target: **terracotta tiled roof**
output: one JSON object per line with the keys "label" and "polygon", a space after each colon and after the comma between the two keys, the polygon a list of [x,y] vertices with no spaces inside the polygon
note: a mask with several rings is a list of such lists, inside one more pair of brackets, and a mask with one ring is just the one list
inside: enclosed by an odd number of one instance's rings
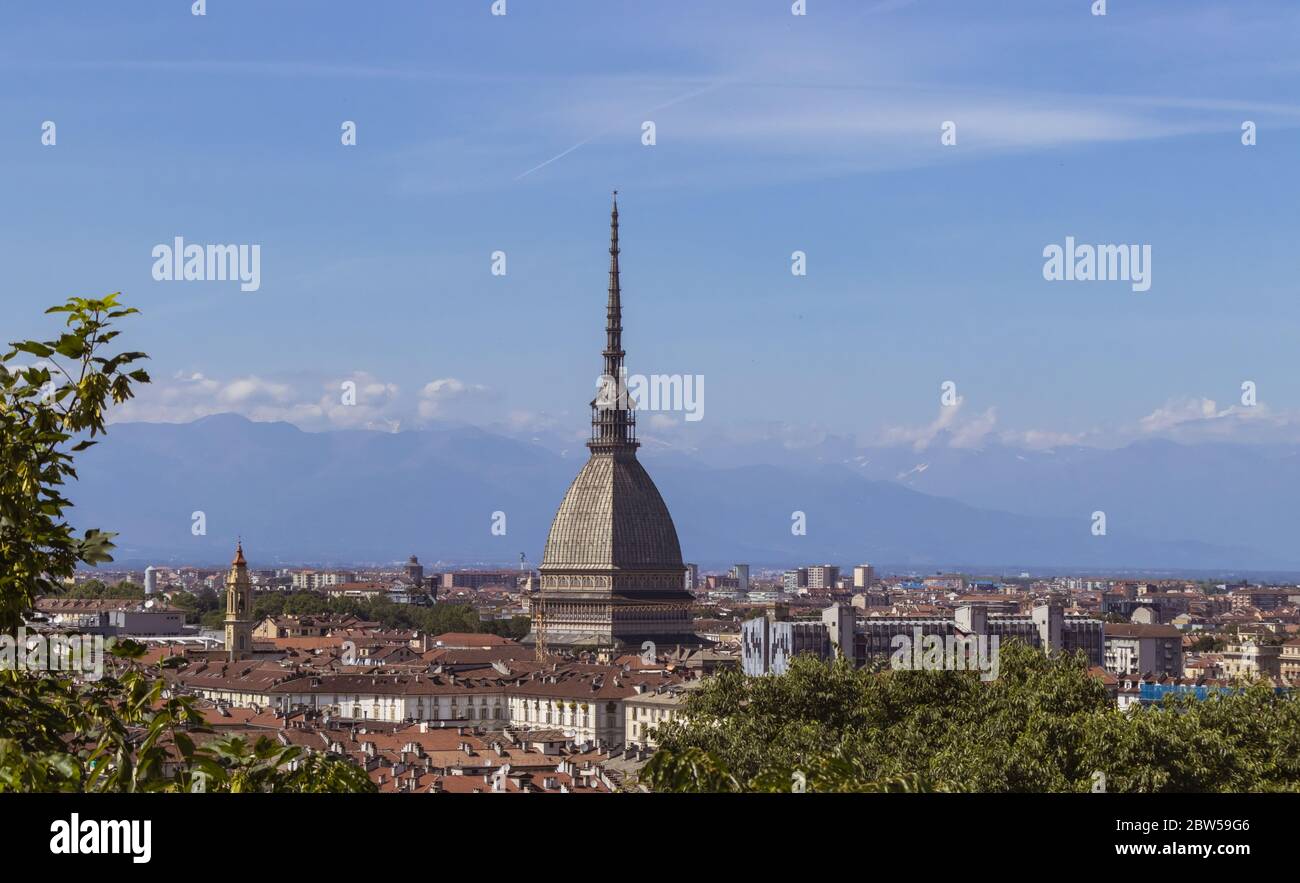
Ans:
{"label": "terracotta tiled roof", "polygon": [[510,645],[519,646],[517,642],[499,635],[488,633],[453,633],[438,634],[430,639],[431,643],[441,648],[452,649],[474,649],[489,648]]}

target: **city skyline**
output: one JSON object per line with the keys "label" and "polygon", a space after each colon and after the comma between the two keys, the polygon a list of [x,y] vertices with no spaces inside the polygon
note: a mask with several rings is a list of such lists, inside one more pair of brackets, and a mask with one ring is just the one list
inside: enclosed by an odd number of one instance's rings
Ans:
{"label": "city skyline", "polygon": [[[212,859],[192,833],[230,808],[217,794],[262,794],[243,811],[272,849],[317,839],[330,824],[289,804],[371,794],[789,795],[808,834],[824,839],[854,793],[892,808],[872,830],[901,855],[933,840],[933,821],[1001,795],[998,821],[1033,835],[985,852],[999,865],[1127,855],[1285,854],[1283,793],[1300,794],[1300,490],[1300,387],[1288,359],[1299,331],[1291,242],[1300,140],[1300,7],[1293,1],[973,0],[390,0],[142,0],[123,6],[25,5],[0,13],[0,172],[7,279],[0,367],[0,795],[21,793],[6,821],[33,853],[183,869]],[[392,873],[443,866],[438,848],[381,837],[332,849],[330,870]],[[497,803],[436,801],[435,830],[476,826]],[[754,814],[730,799],[723,813],[752,835]],[[671,811],[655,818],[666,833],[689,819]],[[610,858],[637,847],[614,834]]]}

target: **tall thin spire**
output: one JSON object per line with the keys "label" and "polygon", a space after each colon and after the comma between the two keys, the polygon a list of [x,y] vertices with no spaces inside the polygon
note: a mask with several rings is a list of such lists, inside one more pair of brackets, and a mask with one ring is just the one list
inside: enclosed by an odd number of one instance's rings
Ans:
{"label": "tall thin spire", "polygon": [[604,352],[605,363],[605,374],[617,378],[622,367],[625,354],[621,345],[622,324],[619,261],[617,190],[613,194],[610,229],[611,244],[609,250],[610,257],[607,311],[607,340]]}
{"label": "tall thin spire", "polygon": [[603,370],[601,391],[592,403],[592,437],[588,447],[616,448],[635,447],[635,418],[627,391],[624,373],[625,353],[621,344],[622,324],[619,254],[617,190],[613,194],[610,228],[610,258],[606,326],[606,344],[603,353]]}

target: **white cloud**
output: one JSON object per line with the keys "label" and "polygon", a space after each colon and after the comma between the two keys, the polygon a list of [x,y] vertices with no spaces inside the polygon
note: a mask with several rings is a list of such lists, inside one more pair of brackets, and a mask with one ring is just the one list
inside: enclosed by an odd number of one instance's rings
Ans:
{"label": "white cloud", "polygon": [[359,429],[395,432],[405,428],[417,428],[436,420],[477,426],[506,435],[527,436],[543,432],[548,439],[559,434],[568,439],[586,438],[585,419],[565,414],[562,419],[546,412],[507,407],[498,393],[488,386],[452,377],[439,378],[426,383],[412,395],[397,384],[360,370],[335,376],[308,375],[267,377],[253,374],[221,379],[189,370],[136,388],[138,397],[111,410],[111,422],[187,422],[219,413],[235,413],[258,422],[286,421],[308,431]]}
{"label": "white cloud", "polygon": [[293,398],[293,390],[289,385],[270,381],[256,376],[247,376],[232,381],[220,388],[218,396],[221,401],[234,405],[244,405],[263,402],[287,403]]}
{"label": "white cloud", "polygon": [[1189,396],[1170,400],[1139,420],[1137,430],[1140,435],[1165,437],[1181,441],[1223,440],[1260,442],[1265,441],[1300,441],[1300,413],[1275,411],[1262,402],[1249,406],[1235,404],[1220,408],[1215,400],[1204,397]]}
{"label": "white cloud", "polygon": [[1170,401],[1139,420],[1139,431],[1148,434],[1164,432],[1187,423],[1214,420],[1226,415],[1228,411],[1219,412],[1215,400],[1201,397],[1188,397]]}
{"label": "white cloud", "polygon": [[951,448],[966,448],[978,446],[993,430],[997,422],[996,408],[991,407],[968,420],[961,420],[961,412],[965,399],[959,396],[952,405],[941,405],[936,419],[921,427],[894,426],[886,428],[879,438],[879,443],[888,446],[909,444],[917,451],[925,450],[942,437]]}
{"label": "white cloud", "polygon": [[867,440],[867,444],[890,446],[909,445],[918,452],[937,444],[955,448],[976,447],[992,439],[1003,445],[1033,450],[1043,450],[1071,446],[1116,447],[1144,438],[1163,438],[1180,442],[1227,441],[1247,443],[1280,442],[1300,442],[1300,412],[1278,412],[1262,402],[1250,407],[1234,404],[1222,408],[1214,399],[1200,396],[1172,398],[1134,422],[1077,432],[1040,428],[997,430],[997,409],[992,407],[970,418],[963,416],[961,398],[955,406],[941,408],[936,420],[919,427],[894,426]]}
{"label": "white cloud", "polygon": [[441,378],[428,382],[422,389],[419,395],[418,414],[422,419],[431,419],[464,416],[468,406],[472,406],[489,392],[488,388],[482,385],[466,383],[456,378]]}
{"label": "white cloud", "polygon": [[[662,169],[660,182],[752,183],[753,177],[818,177],[900,169],[1014,152],[1047,150],[1078,144],[1140,141],[1225,131],[1222,107],[1207,99],[1051,90],[990,75],[1007,55],[1035,49],[1042,39],[1039,26],[1018,28],[971,24],[947,33],[884,15],[871,25],[870,51],[863,51],[863,35],[852,30],[791,30],[766,19],[729,22],[730,41],[702,37],[711,29],[678,28],[660,37],[674,43],[692,77],[591,78],[560,91],[543,91],[515,118],[515,125],[546,136],[555,149],[535,155],[521,169],[525,174],[590,175],[590,163],[603,161],[649,118],[677,147],[695,148],[691,162]],[[1235,101],[1271,123],[1293,124],[1296,107]],[[955,121],[960,153],[940,146],[940,122]],[[885,0],[867,12],[890,12],[911,5],[905,0]]]}
{"label": "white cloud", "polygon": [[[110,410],[111,421],[184,422],[231,411],[256,421],[287,421],[305,430],[366,429],[392,432],[438,420],[472,425],[507,435],[544,439],[553,446],[586,437],[586,416],[509,407],[500,393],[487,386],[449,376],[427,382],[413,395],[403,395],[399,385],[360,371],[332,377],[244,375],[221,379],[190,370],[137,388],[137,398]],[[1144,438],[1165,438],[1179,442],[1226,441],[1249,443],[1300,442],[1300,411],[1279,411],[1262,402],[1249,407],[1236,404],[1225,406],[1206,396],[1188,396],[1171,399],[1132,422],[1073,433],[1052,428],[1000,428],[997,407],[970,414],[962,397],[953,406],[941,406],[932,422],[919,426],[892,426],[856,437],[837,434],[826,426],[778,421],[730,427],[718,444],[752,446],[770,440],[788,452],[829,444],[842,446],[847,454],[856,448],[909,446],[918,453],[932,447],[972,448],[992,442],[1035,451],[1070,446],[1116,447]],[[643,438],[695,450],[702,441],[673,415],[649,414],[643,424]],[[354,399],[343,384],[354,385]]]}
{"label": "white cloud", "polygon": [[956,448],[966,448],[977,447],[992,431],[997,421],[996,408],[990,407],[982,413],[966,423],[954,428],[950,442],[950,446]]}
{"label": "white cloud", "polygon": [[343,428],[367,428],[394,431],[403,420],[398,385],[382,381],[362,371],[333,378],[313,377],[276,378],[248,375],[222,380],[197,372],[178,372],[172,378],[137,387],[137,397],[112,410],[112,421],[186,422],[214,414],[234,412],[256,421],[286,421],[308,430]]}

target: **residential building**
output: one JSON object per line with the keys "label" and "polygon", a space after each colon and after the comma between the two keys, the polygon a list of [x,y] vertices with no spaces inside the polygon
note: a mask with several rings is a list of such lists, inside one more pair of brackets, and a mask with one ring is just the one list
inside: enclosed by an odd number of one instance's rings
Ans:
{"label": "residential building", "polygon": [[834,565],[826,564],[808,566],[807,571],[807,586],[809,593],[824,595],[833,592],[837,587],[840,577],[840,568]]}
{"label": "residential building", "polygon": [[1255,679],[1260,677],[1277,678],[1281,676],[1283,647],[1276,645],[1266,645],[1247,639],[1229,645],[1226,651],[1220,654],[1224,676],[1231,679]]}
{"label": "residential building", "polygon": [[141,637],[182,635],[185,631],[185,619],[183,611],[151,599],[144,601],[132,599],[91,599],[48,597],[38,599],[34,605],[34,611],[58,628],[106,636],[128,636]]}
{"label": "residential building", "polygon": [[800,568],[783,572],[783,589],[786,594],[807,594],[809,574],[807,568]]}
{"label": "residential building", "polygon": [[626,720],[624,730],[627,744],[653,749],[657,746],[654,729],[675,719],[683,713],[688,692],[700,685],[699,680],[662,688],[656,691],[641,690],[623,701]]}
{"label": "residential building", "polygon": [[1294,685],[1300,686],[1300,638],[1287,641],[1282,646],[1279,659],[1279,673],[1282,678]]}
{"label": "residential building", "polygon": [[853,572],[853,588],[863,590],[871,588],[874,584],[876,579],[875,568],[869,564],[861,564],[854,567]]}
{"label": "residential building", "polygon": [[440,589],[460,589],[477,590],[484,587],[493,586],[516,587],[518,580],[518,572],[511,570],[501,571],[465,571],[445,572],[440,575]]}
{"label": "residential building", "polygon": [[1172,625],[1129,623],[1121,624],[1105,623],[1105,670],[1117,674],[1131,674],[1182,677],[1183,671],[1182,634]]}
{"label": "residential building", "polygon": [[321,571],[307,570],[292,573],[292,588],[301,591],[319,591],[329,587],[345,583],[351,583],[356,581],[356,573],[341,571]]}

